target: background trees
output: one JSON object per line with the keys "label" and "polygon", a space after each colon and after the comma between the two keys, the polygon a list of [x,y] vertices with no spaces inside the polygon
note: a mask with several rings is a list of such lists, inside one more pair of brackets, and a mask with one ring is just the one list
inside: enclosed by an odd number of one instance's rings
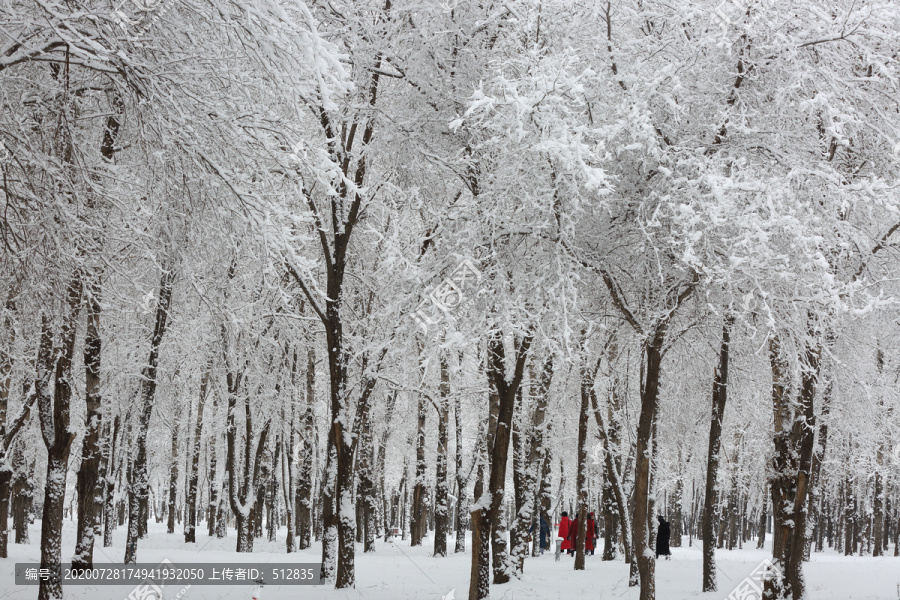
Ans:
{"label": "background trees", "polygon": [[[802,563],[812,547],[879,554],[897,544],[897,435],[895,289],[899,211],[896,183],[898,9],[889,2],[836,2],[826,14],[813,6],[756,6],[723,19],[716,3],[584,5],[556,3],[266,2],[178,2],[150,14],[115,14],[92,4],[46,14],[42,4],[21,2],[0,6],[0,141],[0,245],[0,527],[12,513],[18,540],[30,515],[40,512],[45,565],[63,560],[59,536],[67,496],[77,489],[79,539],[74,562],[91,565],[94,537],[129,521],[126,560],[137,560],[148,519],[185,520],[185,543],[196,543],[195,525],[205,518],[208,536],[236,527],[238,551],[251,551],[256,536],[288,526],[288,550],[322,541],[323,575],[338,587],[355,586],[356,541],[371,551],[395,526],[418,541],[435,530],[434,555],[445,556],[452,528],[461,552],[469,514],[475,521],[471,599],[525,571],[527,530],[543,516],[551,525],[561,510],[603,513],[607,557],[628,560],[643,600],[655,597],[653,538],[656,513],[708,546],[735,547],[768,531],[783,577],[768,582],[771,595],[799,598],[803,592]],[[711,563],[698,586],[716,587]],[[40,597],[61,595],[51,583]],[[23,473],[40,473],[32,488]]]}

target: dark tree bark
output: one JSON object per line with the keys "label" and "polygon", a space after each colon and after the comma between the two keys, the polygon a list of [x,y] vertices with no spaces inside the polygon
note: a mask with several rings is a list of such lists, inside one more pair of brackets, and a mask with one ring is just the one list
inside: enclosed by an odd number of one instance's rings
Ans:
{"label": "dark tree bark", "polygon": [[13,484],[12,488],[13,502],[13,525],[15,532],[15,544],[26,544],[30,543],[28,528],[31,517],[34,490],[29,475],[30,470],[25,460],[23,443],[16,443],[12,451],[13,459]]}
{"label": "dark tree bark", "polygon": [[[0,399],[0,408],[2,408],[2,421],[0,421],[0,525],[4,529],[0,533],[0,558],[8,558],[8,530],[7,525],[10,496],[13,489],[13,481],[14,469],[9,460],[10,451],[14,444],[18,433],[30,418],[32,407],[37,397],[32,386],[28,392],[22,408],[15,420],[7,428],[6,423],[6,413],[7,407],[5,398]],[[17,490],[25,490],[24,481],[22,485],[17,486]],[[24,479],[24,468],[20,476]],[[25,537],[27,541],[27,525],[25,531]],[[1,372],[0,377],[4,377]],[[21,543],[17,538],[17,543]]]}
{"label": "dark tree bark", "polygon": [[[885,449],[883,441],[879,440],[876,446],[876,462],[879,468],[874,471],[874,491],[872,505],[873,517],[872,521],[873,533],[873,550],[872,555],[875,557],[882,556],[884,543],[883,537],[884,529],[884,486],[880,468],[884,467]],[[876,365],[879,376],[883,373],[884,359],[882,351],[879,347],[876,352]],[[879,398],[879,411],[883,409],[883,398]],[[813,461],[814,469],[819,464],[814,455]]]}
{"label": "dark tree bark", "polygon": [[767,486],[764,486],[763,493],[762,504],[760,512],[760,517],[758,527],[758,534],[757,549],[761,549],[764,547],[767,528],[768,512],[767,513],[768,503],[766,496],[768,492]]}
{"label": "dark tree bark", "polygon": [[338,549],[338,538],[337,517],[334,512],[333,506],[335,489],[336,471],[335,467],[337,450],[333,445],[331,436],[329,436],[327,444],[327,457],[325,471],[321,478],[322,486],[322,495],[321,499],[322,507],[322,556],[321,579],[325,581],[334,581],[336,572]]}
{"label": "dark tree bark", "polygon": [[426,485],[425,476],[427,468],[425,457],[425,436],[427,405],[428,400],[424,394],[420,394],[418,399],[417,416],[416,451],[415,480],[413,491],[412,507],[410,519],[411,546],[420,546],[426,533]]}
{"label": "dark tree bark", "polygon": [[481,600],[489,597],[490,579],[490,566],[489,562],[490,550],[490,539],[486,532],[482,532],[484,509],[475,509],[469,517],[472,524],[472,555],[470,573],[469,600]]}
{"label": "dark tree bark", "polygon": [[276,437],[275,447],[271,457],[271,467],[269,471],[269,478],[266,488],[266,528],[268,541],[273,542],[277,540],[278,500],[278,483],[279,463],[282,452],[282,448],[283,442],[282,437],[279,433]]}
{"label": "dark tree bark", "polygon": [[159,299],[157,304],[154,329],[151,341],[148,361],[142,372],[141,402],[136,440],[135,456],[132,466],[132,476],[129,493],[130,500],[128,530],[125,557],[125,564],[136,562],[138,537],[141,537],[140,524],[146,522],[146,511],[149,488],[146,441],[157,385],[157,372],[160,346],[167,327],[168,315],[175,275],[174,269],[168,268],[162,274],[159,291]]}
{"label": "dark tree bark", "polygon": [[505,350],[501,333],[495,330],[489,334],[488,341],[487,373],[490,382],[499,400],[495,431],[490,449],[490,472],[488,490],[490,503],[489,508],[482,507],[479,526],[483,536],[489,532],[491,536],[493,583],[500,584],[508,582],[510,577],[506,551],[506,541],[500,525],[500,513],[504,498],[503,490],[505,482],[508,454],[512,425],[512,418],[532,339],[529,333],[515,343],[515,367],[511,377],[507,377],[505,362]]}
{"label": "dark tree bark", "polygon": [[[580,389],[581,403],[579,415],[578,438],[577,484],[578,504],[578,530],[576,540],[574,570],[584,570],[585,564],[585,543],[586,521],[588,510],[587,470],[587,441],[588,419],[591,405],[590,400],[593,388],[596,371],[600,364],[598,360],[596,367],[591,368],[588,364],[582,364]],[[584,356],[583,361],[587,362],[588,358]]]}
{"label": "dark tree bark", "polygon": [[227,334],[223,325],[222,331],[223,347],[226,364],[226,377],[228,396],[226,438],[226,470],[228,478],[228,502],[236,521],[237,542],[236,552],[253,552],[254,528],[258,510],[262,508],[257,501],[257,484],[259,480],[270,425],[267,421],[260,431],[255,450],[253,446],[254,435],[249,393],[244,390],[243,399],[245,432],[240,481],[238,475],[237,439],[235,417],[238,395],[243,389],[243,370],[236,371],[231,368],[227,349]]}
{"label": "dark tree bark", "polygon": [[106,472],[104,516],[104,536],[103,547],[112,547],[113,535],[117,521],[115,511],[115,492],[117,476],[121,473],[121,461],[115,452],[120,426],[120,417],[117,413],[110,432],[110,437],[107,443]]}
{"label": "dark tree bark", "polygon": [[397,396],[396,389],[388,396],[385,418],[384,428],[381,435],[377,452],[377,460],[378,476],[380,493],[382,498],[383,514],[384,542],[390,541],[391,535],[391,528],[393,521],[391,514],[392,510],[388,505],[388,498],[386,493],[385,476],[386,449]]}
{"label": "dark tree bark", "polygon": [[454,401],[455,436],[456,441],[455,464],[455,474],[458,500],[457,505],[455,526],[456,530],[454,553],[465,552],[465,538],[469,520],[468,497],[466,493],[469,477],[464,474],[463,457],[463,448],[461,404],[461,397],[457,394]]}
{"label": "dark tree bark", "polygon": [[[175,531],[177,491],[177,487],[179,476],[179,461],[178,449],[183,411],[181,403],[177,401],[176,416],[173,424],[170,454],[170,461],[168,489],[166,510],[167,514],[167,533],[173,534]],[[190,411],[188,406],[188,418],[190,415]]]}
{"label": "dark tree bark", "polygon": [[441,380],[439,392],[438,409],[438,433],[435,496],[435,523],[434,556],[447,556],[447,538],[450,533],[451,520],[450,515],[450,493],[448,475],[449,414],[450,410],[450,393],[449,366],[445,352],[441,352],[440,361],[440,372]]}
{"label": "dark tree bark", "polygon": [[185,543],[196,543],[197,506],[199,477],[199,464],[202,434],[203,418],[203,412],[209,387],[209,380],[212,366],[211,361],[206,370],[202,373],[197,408],[197,415],[194,429],[194,433],[190,448],[190,468],[186,493],[185,506],[185,518],[184,531]]}
{"label": "dark tree bark", "polygon": [[[830,380],[825,385],[822,394],[822,410],[821,415],[822,419],[819,424],[817,441],[812,460],[811,485],[807,505],[807,511],[811,522],[818,522],[816,529],[819,535],[819,541],[817,545],[817,550],[822,552],[822,533],[823,525],[820,505],[823,501],[821,490],[821,467],[824,460],[827,447],[828,435],[828,429],[827,420],[830,409],[832,390],[832,384]],[[804,550],[804,560],[808,561],[810,557],[812,540],[810,536]]]}
{"label": "dark tree bark", "polygon": [[715,564],[715,545],[714,526],[717,514],[715,508],[716,488],[721,440],[722,424],[727,398],[728,372],[730,333],[734,317],[728,314],[723,325],[718,365],[714,372],[714,378],[712,398],[712,407],[709,438],[704,502],[701,520],[703,551],[703,592],[717,591]]}
{"label": "dark tree bark", "polygon": [[[305,201],[316,222],[324,268],[324,304],[319,294],[313,294],[313,286],[300,275],[291,264],[285,265],[313,311],[323,324],[325,331],[330,389],[330,436],[334,451],[334,484],[331,511],[337,508],[337,515],[329,514],[329,507],[325,507],[325,527],[336,527],[338,541],[338,561],[335,585],[339,588],[355,587],[355,509],[352,502],[354,471],[354,451],[353,432],[349,430],[351,409],[349,377],[350,354],[345,347],[344,332],[345,273],[351,256],[350,245],[354,230],[364,217],[363,194],[359,191],[367,185],[368,156],[366,150],[376,131],[375,110],[380,89],[380,67],[384,59],[380,54],[374,57],[373,69],[367,71],[360,87],[370,110],[359,112],[347,118],[330,113],[325,107],[318,107],[317,114],[331,160],[340,167],[342,178],[334,193],[326,196],[327,209],[320,207],[309,190],[303,190]],[[389,0],[375,18],[386,18],[391,9]],[[367,398],[359,398],[358,407],[366,402]],[[329,212],[331,216],[329,231],[326,216]]]}
{"label": "dark tree bark", "polygon": [[[620,464],[614,451],[618,441],[612,434],[613,429],[608,429],[602,410],[599,408],[596,393],[591,389],[591,396],[592,408],[597,422],[598,430],[605,448],[604,457],[604,469],[609,482],[609,489],[624,550],[626,563],[630,563],[629,586],[635,586],[639,583],[636,563],[632,547],[632,534],[627,501],[620,472]],[[614,390],[611,395],[611,404],[619,403],[618,393],[616,390],[617,382],[613,380]],[[604,540],[607,547],[611,544],[610,537]]]}
{"label": "dark tree bark", "polygon": [[640,600],[655,600],[655,565],[654,550],[650,546],[651,537],[649,524],[650,512],[650,474],[652,455],[652,434],[658,412],[658,400],[662,347],[665,334],[665,326],[659,325],[645,344],[645,370],[641,394],[641,411],[638,425],[635,458],[635,476],[633,522],[633,541],[634,551],[640,577]]}
{"label": "dark tree bark", "polygon": [[679,446],[678,455],[678,472],[671,504],[671,539],[670,543],[671,547],[681,547],[684,528],[683,523],[684,519],[683,514],[684,474],[684,464],[682,461],[682,451]]}
{"label": "dark tree bark", "polygon": [[307,354],[306,379],[306,409],[303,414],[302,432],[303,448],[302,455],[304,459],[301,463],[298,479],[297,498],[296,534],[298,541],[298,546],[301,550],[309,548],[311,541],[311,534],[312,524],[311,519],[313,479],[313,450],[314,428],[313,416],[315,375],[315,356],[313,348],[309,348]]}
{"label": "dark tree bark", "polygon": [[[292,352],[290,383],[290,417],[286,421],[284,405],[281,412],[282,424],[286,423],[289,430],[288,443],[282,458],[282,474],[285,509],[285,518],[287,526],[286,545],[286,553],[292,553],[296,551],[296,530],[297,526],[296,517],[297,493],[296,488],[296,468],[294,463],[295,449],[297,442],[296,413],[296,398],[298,359],[298,353],[295,347]],[[312,457],[306,457],[307,461]]]}
{"label": "dark tree bark", "polygon": [[375,469],[375,450],[370,419],[365,418],[360,429],[354,429],[360,431],[359,444],[359,454],[357,508],[359,515],[361,540],[364,544],[364,552],[374,552],[375,548],[377,505],[375,495],[374,473]]}
{"label": "dark tree bark", "polygon": [[37,397],[33,387],[29,386],[22,409],[18,415],[11,424],[7,425],[8,401],[11,383],[12,362],[11,353],[15,333],[9,316],[15,309],[14,304],[8,300],[6,308],[8,313],[4,320],[4,326],[2,331],[6,331],[9,337],[8,341],[10,352],[5,352],[0,355],[0,558],[8,558],[8,514],[13,477],[13,468],[9,461],[10,453],[18,433],[27,422],[31,414],[31,409]]}
{"label": "dark tree bark", "polygon": [[[100,535],[100,515],[103,508],[102,481],[99,473],[101,462],[100,440],[102,427],[100,376],[102,344],[100,334],[101,305],[100,301],[103,266],[98,266],[86,272],[87,290],[86,306],[87,310],[87,322],[84,351],[86,419],[85,424],[85,434],[82,441],[82,458],[76,482],[78,502],[77,532],[75,553],[72,559],[72,568],[92,568],[93,549],[95,536]],[[112,163],[120,126],[120,120],[124,107],[122,97],[113,93],[112,105],[113,113],[108,115],[100,148],[100,152],[105,161]],[[102,249],[103,242],[99,233],[94,233],[93,252]],[[89,210],[94,210],[93,196],[89,194],[87,204]],[[83,248],[80,253],[86,254]]]}
{"label": "dark tree bark", "polygon": [[11,354],[13,350],[15,335],[9,316],[11,309],[10,302],[7,301],[6,309],[7,313],[3,321],[3,326],[0,333],[7,335],[7,346],[6,351],[0,350],[0,558],[8,558],[8,530],[7,525],[12,476],[12,469],[8,462],[8,456],[9,444],[6,443],[8,402],[11,382],[12,362]]}
{"label": "dark tree bark", "polygon": [[512,442],[513,462],[513,481],[514,485],[512,526],[510,532],[511,550],[510,554],[511,564],[517,576],[522,574],[524,570],[524,562],[527,555],[528,533],[531,523],[531,507],[534,499],[533,478],[530,472],[530,467],[526,453],[526,441],[528,437],[528,432],[522,433],[523,424],[526,420],[523,416],[526,410],[522,400],[522,389],[520,388],[517,403],[517,410],[513,416]]}
{"label": "dark tree bark", "polygon": [[[773,336],[770,340],[769,352],[773,375],[773,404],[775,419],[775,450],[772,481],[773,513],[775,520],[773,555],[778,570],[775,577],[766,582],[766,597],[801,599],[804,593],[805,586],[802,574],[802,564],[806,540],[807,511],[806,506],[812,470],[816,421],[814,406],[816,383],[818,377],[820,349],[807,345],[801,357],[801,382],[798,401],[795,408],[785,394],[786,371],[778,338]],[[815,333],[810,330],[810,337],[815,340]]]}
{"label": "dark tree bark", "polygon": [[483,532],[481,528],[484,522],[482,518],[486,499],[484,495],[485,481],[485,463],[488,459],[490,446],[489,437],[494,437],[491,428],[491,417],[489,414],[487,423],[482,422],[479,431],[488,431],[487,436],[483,433],[479,438],[474,451],[475,459],[476,477],[473,493],[477,508],[472,511],[469,516],[472,534],[472,554],[470,578],[469,600],[479,600],[489,597],[490,579],[491,572],[490,563],[490,555],[491,549],[489,531]]}
{"label": "dark tree bark", "polygon": [[[72,362],[74,351],[77,319],[82,293],[81,281],[77,273],[66,287],[65,312],[60,329],[60,344],[54,349],[51,320],[43,314],[37,364],[37,373],[35,388],[40,419],[41,434],[48,453],[41,531],[41,567],[56,571],[60,569],[61,557],[62,525],[68,461],[75,434],[70,427],[70,407],[72,395]],[[40,581],[38,600],[62,599],[61,572],[48,579]]]}
{"label": "dark tree bark", "polygon": [[[550,435],[550,422],[547,418],[547,409],[549,401],[549,391],[553,373],[553,357],[551,353],[547,358],[543,365],[539,379],[532,374],[533,389],[532,394],[538,399],[532,417],[532,428],[528,461],[532,476],[533,514],[534,539],[539,541],[540,531],[540,518],[544,518],[548,526],[552,528],[553,519],[550,514],[551,503],[550,482],[550,453],[549,446],[546,442]],[[539,544],[533,544],[533,555],[537,557],[540,553]],[[554,536],[550,535],[547,541],[551,543]]]}

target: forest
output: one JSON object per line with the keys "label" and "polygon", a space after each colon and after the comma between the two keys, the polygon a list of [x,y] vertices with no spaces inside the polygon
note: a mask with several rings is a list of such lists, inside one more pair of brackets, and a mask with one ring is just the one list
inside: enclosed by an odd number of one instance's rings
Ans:
{"label": "forest", "polygon": [[[434,598],[475,600],[558,588],[565,594],[645,600],[691,598],[845,599],[824,578],[832,568],[878,590],[854,598],[900,598],[900,4],[888,0],[0,0],[0,599],[17,562],[91,569],[94,564],[202,560],[209,542],[221,558],[314,562],[322,583],[312,598]],[[13,597],[118,599],[129,594],[65,586],[51,578]],[[552,557],[563,511],[578,522],[572,557]],[[740,579],[764,558],[769,565],[756,596],[727,595]],[[671,524],[672,564],[655,555],[658,516]],[[449,586],[401,587],[398,578],[442,573]],[[226,598],[195,587],[184,598]],[[539,546],[547,524],[549,556]]]}

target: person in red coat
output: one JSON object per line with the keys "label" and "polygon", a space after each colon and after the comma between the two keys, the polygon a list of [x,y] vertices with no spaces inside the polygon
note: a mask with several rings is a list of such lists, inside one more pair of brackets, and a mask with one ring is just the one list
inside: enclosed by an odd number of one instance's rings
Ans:
{"label": "person in red coat", "polygon": [[569,538],[570,528],[571,524],[566,511],[561,512],[561,518],[559,524],[558,537],[563,539],[561,550],[566,551],[570,551],[573,542]]}
{"label": "person in red coat", "polygon": [[595,541],[597,538],[597,531],[593,512],[590,512],[586,521],[585,544],[585,550],[594,556],[595,545]]}
{"label": "person in red coat", "polygon": [[577,540],[579,533],[579,521],[577,516],[570,521],[569,528],[569,539],[570,537],[569,554],[573,556],[576,552],[577,546]]}

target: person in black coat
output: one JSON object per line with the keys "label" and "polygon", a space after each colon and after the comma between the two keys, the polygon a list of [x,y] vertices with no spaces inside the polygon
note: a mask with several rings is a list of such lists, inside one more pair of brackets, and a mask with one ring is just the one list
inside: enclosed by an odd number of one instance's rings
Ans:
{"label": "person in black coat", "polygon": [[666,521],[664,519],[662,515],[658,515],[659,525],[656,540],[656,558],[658,559],[660,555],[664,555],[667,560],[670,559],[671,553],[669,546],[671,533],[670,530],[670,524]]}

